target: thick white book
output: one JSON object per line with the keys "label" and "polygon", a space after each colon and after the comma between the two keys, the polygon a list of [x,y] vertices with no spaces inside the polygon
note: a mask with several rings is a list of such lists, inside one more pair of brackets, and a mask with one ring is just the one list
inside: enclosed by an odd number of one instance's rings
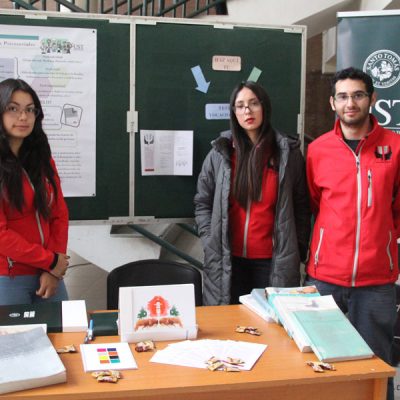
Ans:
{"label": "thick white book", "polygon": [[66,370],[57,353],[44,330],[40,327],[34,329],[25,331],[1,335],[0,336],[0,394],[5,393],[61,383],[66,382]]}
{"label": "thick white book", "polygon": [[[314,309],[293,311],[293,315],[303,330],[309,341],[312,349],[320,361],[327,362],[332,362],[370,358],[375,354],[340,309],[338,307],[330,309]],[[329,296],[321,296],[318,300],[322,299]]]}
{"label": "thick white book", "polygon": [[244,305],[248,308],[266,321],[269,322],[276,322],[272,315],[264,308],[260,305],[256,299],[251,295],[253,294],[246,294],[248,295],[243,295],[239,297],[239,302]]}
{"label": "thick white book", "polygon": [[313,350],[309,338],[299,324],[298,320],[294,317],[294,312],[299,311],[310,311],[339,309],[332,296],[316,296],[312,297],[302,296],[277,296],[274,300],[275,307],[277,309],[282,320],[282,324],[289,335],[295,342],[301,352],[312,352]]}

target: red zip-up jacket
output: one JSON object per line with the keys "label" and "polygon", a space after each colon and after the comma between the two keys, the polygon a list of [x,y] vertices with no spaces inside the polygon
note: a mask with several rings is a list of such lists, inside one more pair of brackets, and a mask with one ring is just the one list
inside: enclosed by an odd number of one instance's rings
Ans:
{"label": "red zip-up jacket", "polygon": [[379,126],[375,117],[371,115],[372,131],[359,143],[356,155],[344,141],[341,131],[340,122],[336,121],[334,129],[318,138],[309,145],[307,157],[307,177],[312,209],[315,216],[315,221],[310,250],[310,256],[307,265],[307,273],[312,277],[330,283],[348,287],[378,285],[396,282],[398,274],[397,239],[400,235],[400,136]]}
{"label": "red zip-up jacket", "polygon": [[229,226],[232,255],[239,257],[251,259],[265,259],[272,258],[273,250],[273,234],[275,218],[275,209],[278,196],[278,172],[266,165],[263,169],[262,186],[260,201],[250,201],[245,210],[232,195],[237,153],[233,152],[231,158],[231,191],[229,203]]}
{"label": "red zip-up jacket", "polygon": [[57,171],[53,160],[51,160],[55,173],[55,180],[57,188],[57,199],[50,183],[46,184],[48,200],[51,214],[49,220],[44,220],[39,214],[34,206],[34,189],[26,173],[23,174],[23,187],[24,205],[21,213],[12,207],[4,197],[0,202],[0,275],[33,275],[38,274],[43,270],[49,270],[54,260],[55,253],[66,253],[68,233],[68,210],[63,196]]}

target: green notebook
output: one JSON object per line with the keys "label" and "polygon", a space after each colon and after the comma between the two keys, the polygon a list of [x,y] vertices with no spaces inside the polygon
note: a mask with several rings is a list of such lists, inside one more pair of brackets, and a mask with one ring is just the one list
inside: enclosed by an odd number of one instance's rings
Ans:
{"label": "green notebook", "polygon": [[62,304],[60,300],[55,302],[51,302],[28,304],[4,305],[0,306],[0,326],[14,325],[37,324],[47,324],[47,333],[62,332]]}
{"label": "green notebook", "polygon": [[333,309],[313,311],[294,311],[293,314],[308,337],[312,349],[320,361],[329,362],[350,360],[367,358],[371,358],[374,354],[370,348],[358,332],[339,308]]}
{"label": "green notebook", "polygon": [[117,324],[118,316],[118,312],[97,312],[95,313],[91,313],[89,318],[93,320],[93,332],[95,336],[111,336],[118,335],[118,328]]}

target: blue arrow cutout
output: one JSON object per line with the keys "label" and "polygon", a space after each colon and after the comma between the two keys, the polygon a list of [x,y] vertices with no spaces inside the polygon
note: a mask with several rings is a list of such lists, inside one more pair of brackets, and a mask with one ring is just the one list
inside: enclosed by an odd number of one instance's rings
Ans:
{"label": "blue arrow cutout", "polygon": [[206,82],[206,81],[200,66],[198,65],[199,66],[192,67],[191,70],[197,85],[196,90],[201,91],[199,92],[207,93],[210,83],[211,82]]}

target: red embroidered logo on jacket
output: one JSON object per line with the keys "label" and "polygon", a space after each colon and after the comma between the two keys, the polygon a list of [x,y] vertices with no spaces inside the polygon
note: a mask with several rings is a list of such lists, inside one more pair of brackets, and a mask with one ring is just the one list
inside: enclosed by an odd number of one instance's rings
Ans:
{"label": "red embroidered logo on jacket", "polygon": [[382,160],[382,161],[386,161],[391,159],[392,151],[390,146],[386,145],[387,146],[376,146],[375,153],[376,158]]}

